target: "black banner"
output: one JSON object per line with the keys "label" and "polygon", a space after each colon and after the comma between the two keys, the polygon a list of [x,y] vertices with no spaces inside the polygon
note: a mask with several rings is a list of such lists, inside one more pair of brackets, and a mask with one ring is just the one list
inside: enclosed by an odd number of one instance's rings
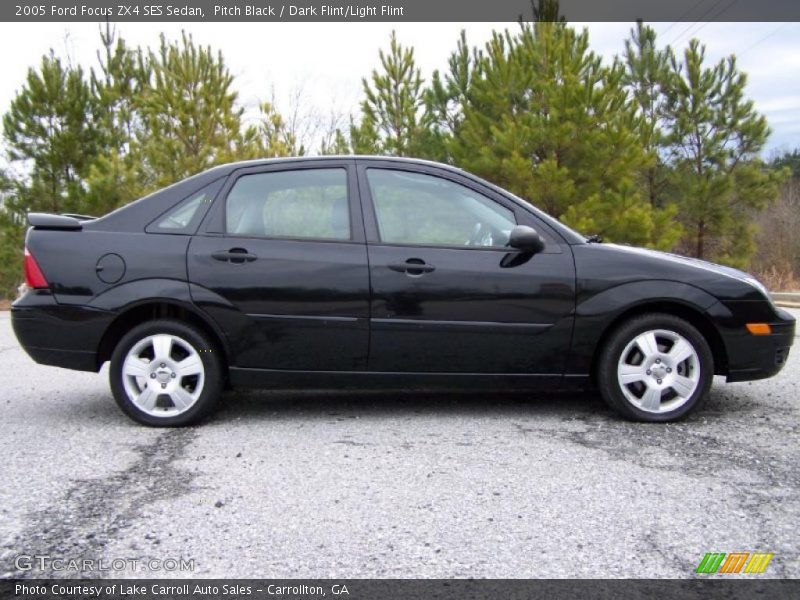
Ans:
{"label": "black banner", "polygon": [[[292,3],[275,0],[145,0],[5,0],[0,3],[0,21],[71,21],[175,21],[179,22],[232,21],[276,22],[281,21],[322,21],[465,22],[530,20],[533,15],[532,0],[458,0],[344,0],[308,0]],[[560,0],[560,14],[570,21],[632,21],[642,19],[648,22],[671,21],[701,22],[800,21],[800,1],[791,0]]]}
{"label": "black banner", "polygon": [[625,597],[656,598],[660,600],[707,599],[796,598],[800,596],[800,580],[768,580],[738,576],[729,579],[649,580],[381,580],[332,579],[318,580],[203,580],[6,580],[0,581],[0,597],[30,600],[81,600],[92,598],[103,600],[189,600],[247,599],[314,600],[325,599],[370,600],[547,600],[562,598],[583,598],[595,600],[614,600]]}

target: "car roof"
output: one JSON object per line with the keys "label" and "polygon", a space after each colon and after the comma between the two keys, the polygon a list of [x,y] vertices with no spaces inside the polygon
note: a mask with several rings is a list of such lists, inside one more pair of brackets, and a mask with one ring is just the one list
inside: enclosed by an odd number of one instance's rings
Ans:
{"label": "car roof", "polygon": [[351,160],[363,160],[387,162],[394,162],[402,164],[413,164],[433,166],[460,173],[465,173],[462,169],[443,163],[419,158],[378,155],[325,155],[321,156],[298,156],[258,159],[247,160],[228,163],[214,167],[209,170],[231,171],[243,168],[255,167],[264,165],[299,162],[317,162]]}

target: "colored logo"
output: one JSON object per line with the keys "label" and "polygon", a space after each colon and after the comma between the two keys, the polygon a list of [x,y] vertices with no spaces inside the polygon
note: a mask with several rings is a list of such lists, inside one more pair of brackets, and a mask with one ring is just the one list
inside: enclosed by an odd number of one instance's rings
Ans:
{"label": "colored logo", "polygon": [[742,552],[738,553],[706,553],[697,568],[695,573],[706,574],[759,574],[764,572],[773,557],[773,553],[753,553]]}

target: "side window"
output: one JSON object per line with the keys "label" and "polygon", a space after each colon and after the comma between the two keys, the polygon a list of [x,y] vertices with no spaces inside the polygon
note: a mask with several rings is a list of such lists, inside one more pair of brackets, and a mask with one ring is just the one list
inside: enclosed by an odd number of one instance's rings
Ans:
{"label": "side window", "polygon": [[203,216],[224,182],[224,177],[211,183],[182,201],[147,226],[146,231],[150,233],[177,233],[182,234],[194,232]]}
{"label": "side window", "polygon": [[396,244],[482,247],[502,247],[507,244],[511,230],[517,224],[512,211],[466,187],[448,180],[424,174],[384,169],[367,169],[367,175],[377,220],[381,242]]}
{"label": "side window", "polygon": [[351,238],[346,170],[342,168],[309,169],[262,173],[242,176],[235,183],[229,193],[226,202],[226,233],[233,235],[267,237],[346,240]]}

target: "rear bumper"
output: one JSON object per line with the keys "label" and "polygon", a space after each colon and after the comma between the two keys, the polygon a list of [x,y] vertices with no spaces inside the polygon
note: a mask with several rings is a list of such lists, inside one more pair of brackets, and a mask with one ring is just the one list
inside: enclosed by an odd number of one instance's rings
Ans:
{"label": "rear bumper", "polygon": [[102,336],[113,317],[111,313],[90,308],[59,305],[49,292],[32,290],[15,302],[11,308],[11,321],[14,332],[20,344],[30,357],[37,363],[84,371],[98,371],[100,366],[97,359],[97,352]]}
{"label": "rear bumper", "polygon": [[728,357],[727,381],[732,382],[757,380],[771,377],[777,374],[785,365],[795,338],[796,323],[792,315],[781,309],[776,309],[772,318],[768,320],[772,334],[760,336],[749,334],[743,325],[733,331],[729,329],[724,336]]}

